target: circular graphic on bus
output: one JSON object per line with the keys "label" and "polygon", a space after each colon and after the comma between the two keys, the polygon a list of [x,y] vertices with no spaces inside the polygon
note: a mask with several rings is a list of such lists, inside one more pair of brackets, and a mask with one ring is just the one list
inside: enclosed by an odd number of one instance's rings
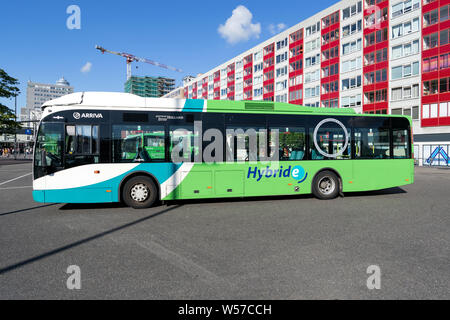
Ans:
{"label": "circular graphic on bus", "polygon": [[[346,128],[343,123],[336,119],[332,118],[327,118],[325,119],[324,119],[318,123],[314,130],[313,137],[314,145],[316,149],[322,156],[330,158],[336,158],[343,155],[344,151],[347,149],[349,142],[349,134]],[[344,146],[336,152],[332,153],[328,153],[322,150],[317,140],[317,134],[319,130],[324,124],[330,122],[338,124],[342,129],[344,133]]]}

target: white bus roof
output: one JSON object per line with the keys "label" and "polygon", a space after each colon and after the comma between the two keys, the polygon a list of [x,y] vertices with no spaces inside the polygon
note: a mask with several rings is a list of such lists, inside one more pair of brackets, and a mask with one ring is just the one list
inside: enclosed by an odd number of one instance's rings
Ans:
{"label": "white bus roof", "polygon": [[77,106],[96,107],[119,108],[158,108],[179,109],[184,107],[186,100],[182,99],[154,98],[144,98],[130,93],[110,92],[77,92],[60,97],[46,102],[42,105],[42,109],[54,106]]}

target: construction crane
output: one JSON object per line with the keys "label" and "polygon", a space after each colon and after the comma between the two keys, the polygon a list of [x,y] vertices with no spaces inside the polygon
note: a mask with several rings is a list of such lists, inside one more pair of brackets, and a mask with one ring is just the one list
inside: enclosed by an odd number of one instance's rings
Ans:
{"label": "construction crane", "polygon": [[96,45],[95,48],[100,51],[104,54],[106,52],[120,56],[126,58],[127,68],[127,80],[130,79],[131,75],[131,63],[134,62],[141,62],[146,63],[166,69],[178,72],[183,72],[181,69],[175,68],[155,61],[143,58],[137,57],[131,54],[127,53],[116,52],[114,51],[108,50],[100,46]]}

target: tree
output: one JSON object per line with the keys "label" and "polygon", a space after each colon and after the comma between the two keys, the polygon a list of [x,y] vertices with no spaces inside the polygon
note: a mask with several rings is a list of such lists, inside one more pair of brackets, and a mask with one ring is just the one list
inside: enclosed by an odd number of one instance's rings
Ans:
{"label": "tree", "polygon": [[[0,134],[12,134],[22,127],[17,121],[16,116],[11,109],[4,105],[0,103]],[[3,69],[0,69],[0,98],[4,98],[8,99],[16,96],[21,92],[17,86],[19,84],[18,80],[14,78],[9,76]]]}

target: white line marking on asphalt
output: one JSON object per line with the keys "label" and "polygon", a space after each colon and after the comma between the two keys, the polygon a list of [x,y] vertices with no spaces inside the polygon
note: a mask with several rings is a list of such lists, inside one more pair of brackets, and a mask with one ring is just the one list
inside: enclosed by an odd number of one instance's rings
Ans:
{"label": "white line marking on asphalt", "polygon": [[0,185],[3,185],[8,183],[19,179],[27,176],[32,174],[31,172],[26,174],[13,179],[0,183]]}
{"label": "white line marking on asphalt", "polygon": [[6,190],[19,189],[28,188],[32,188],[32,186],[21,186],[19,187],[12,187],[0,188],[0,190]]}

